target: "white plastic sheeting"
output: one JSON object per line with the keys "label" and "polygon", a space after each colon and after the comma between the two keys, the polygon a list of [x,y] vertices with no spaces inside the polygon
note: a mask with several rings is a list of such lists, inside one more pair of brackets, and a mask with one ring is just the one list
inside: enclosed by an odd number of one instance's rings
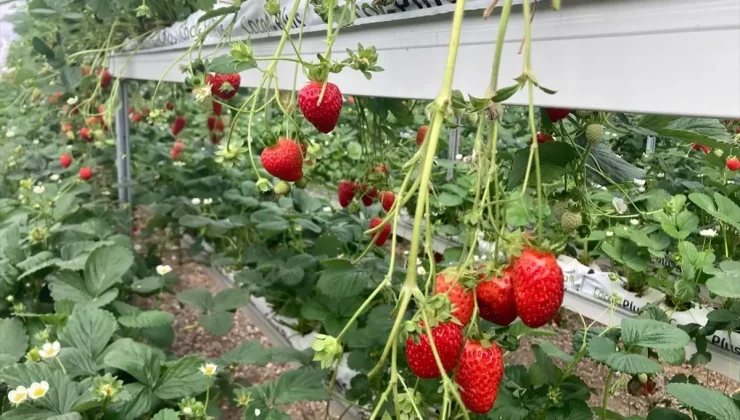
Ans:
{"label": "white plastic sheeting", "polygon": [[0,4],[0,74],[5,70],[5,63],[10,49],[10,45],[18,36],[13,30],[12,24],[6,21],[5,19],[14,13],[24,2],[20,1],[9,2],[11,3]]}

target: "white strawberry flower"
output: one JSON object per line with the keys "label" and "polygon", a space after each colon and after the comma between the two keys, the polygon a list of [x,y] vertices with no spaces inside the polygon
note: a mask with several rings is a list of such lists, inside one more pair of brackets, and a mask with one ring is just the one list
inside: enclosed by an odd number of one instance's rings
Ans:
{"label": "white strawberry flower", "polygon": [[40,143],[38,139],[36,139],[32,141],[32,144],[37,145]]}
{"label": "white strawberry flower", "polygon": [[255,407],[254,414],[257,418],[261,413],[261,410],[257,408],[256,409]]}
{"label": "white strawberry flower", "polygon": [[45,396],[49,389],[49,384],[45,380],[40,382],[36,382],[32,383],[29,389],[29,396],[32,400],[36,400]]}
{"label": "white strawberry flower", "polygon": [[34,185],[33,192],[36,194],[43,194],[45,191],[45,187],[42,185],[36,185],[35,187]]}
{"label": "white strawberry flower", "polygon": [[67,104],[70,105],[74,105],[78,102],[78,98],[79,97],[75,96],[68,99],[67,100]]}
{"label": "white strawberry flower", "polygon": [[638,191],[641,193],[644,193],[646,191],[645,187],[641,187],[643,186],[639,187]]}
{"label": "white strawberry flower", "polygon": [[57,341],[52,342],[54,343],[48,342],[44,343],[39,353],[43,359],[56,357],[59,353],[61,349],[60,343]]}
{"label": "white strawberry flower", "polygon": [[629,221],[632,226],[636,226],[640,224],[639,220],[632,218],[634,219],[630,219],[630,221]]}
{"label": "white strawberry flower", "polygon": [[717,234],[718,234],[716,230],[709,228],[711,229],[705,229],[700,231],[700,236],[708,238],[713,238],[717,236]]}
{"label": "white strawberry flower", "polygon": [[660,172],[656,175],[658,179],[659,178],[663,178],[665,177],[665,173],[661,172]]}
{"label": "white strawberry flower", "polygon": [[28,398],[28,390],[23,386],[17,386],[14,390],[10,390],[8,394],[8,398],[11,404],[17,406],[25,402]]}
{"label": "white strawberry flower", "polygon": [[174,166],[182,167],[186,165],[186,163],[182,161],[174,161],[173,163],[173,167]]}
{"label": "white strawberry flower", "polygon": [[210,98],[211,97],[212,87],[210,84],[205,84],[193,90],[193,94],[195,98],[196,102],[203,102],[206,98]]}
{"label": "white strawberry flower", "polygon": [[455,157],[455,160],[460,161],[463,159],[463,155],[458,153]]}
{"label": "white strawberry flower", "polygon": [[633,181],[636,186],[644,186],[646,182],[645,180],[641,179],[634,178]]}
{"label": "white strawberry flower", "polygon": [[191,198],[191,203],[196,206],[200,205],[201,203],[201,202],[200,198],[193,198],[192,200]]}
{"label": "white strawberry flower", "polygon": [[61,177],[57,174],[53,174],[50,176],[50,180],[55,182],[59,180],[60,178]]}
{"label": "white strawberry flower", "polygon": [[615,234],[613,232],[608,230],[608,231],[605,232],[606,237],[611,237]]}
{"label": "white strawberry flower", "polygon": [[332,210],[333,209],[329,206],[325,206],[324,208],[323,206],[323,211],[326,212],[331,212]]}
{"label": "white strawberry flower", "polygon": [[156,267],[156,271],[159,275],[163,276],[171,272],[172,270],[171,266],[167,265],[159,265]]}
{"label": "white strawberry flower", "polygon": [[618,197],[614,197],[612,201],[613,206],[617,212],[617,213],[622,214],[623,214],[629,209],[624,201],[624,200]]}
{"label": "white strawberry flower", "polygon": [[211,205],[213,203],[213,199],[211,198],[207,198],[203,199],[203,204],[206,205]]}
{"label": "white strawberry flower", "polygon": [[203,375],[208,376],[213,376],[216,374],[218,367],[216,364],[210,363],[208,363],[200,367],[200,371]]}

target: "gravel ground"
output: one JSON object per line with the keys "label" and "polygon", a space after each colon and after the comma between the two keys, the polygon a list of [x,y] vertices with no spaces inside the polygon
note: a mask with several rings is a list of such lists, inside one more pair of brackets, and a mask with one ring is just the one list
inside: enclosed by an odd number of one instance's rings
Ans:
{"label": "gravel ground", "polygon": [[[180,306],[175,296],[164,293],[160,300],[160,309],[175,314],[174,330],[177,331],[176,338],[170,349],[173,354],[180,356],[191,354],[200,354],[207,358],[214,358],[246,341],[258,340],[263,347],[273,347],[266,338],[243,313],[237,311],[234,316],[234,323],[230,332],[222,337],[212,335],[200,327],[182,330],[182,328],[197,323],[198,313],[194,309]],[[195,288],[207,288],[214,294],[220,290],[220,286],[206,272],[203,267],[194,262],[186,260],[179,264],[174,252],[164,258],[181,280],[176,287],[177,291]],[[237,378],[243,378],[254,384],[260,384],[274,380],[283,373],[295,367],[289,365],[270,363],[263,367],[251,366],[240,366],[233,375]],[[313,420],[324,419],[325,402],[301,402],[282,407],[292,420]],[[230,405],[224,400],[221,405],[224,413],[223,420],[237,420],[243,418],[241,411]],[[156,297],[136,300],[137,307],[156,308]]]}

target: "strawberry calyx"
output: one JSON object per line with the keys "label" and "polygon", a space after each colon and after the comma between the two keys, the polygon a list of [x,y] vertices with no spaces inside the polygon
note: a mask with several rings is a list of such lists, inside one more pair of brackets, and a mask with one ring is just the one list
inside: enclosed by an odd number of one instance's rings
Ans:
{"label": "strawberry calyx", "polygon": [[445,276],[445,282],[456,284],[467,290],[473,290],[477,287],[478,281],[478,275],[477,270],[468,268],[457,267],[454,267],[443,270],[440,274]]}

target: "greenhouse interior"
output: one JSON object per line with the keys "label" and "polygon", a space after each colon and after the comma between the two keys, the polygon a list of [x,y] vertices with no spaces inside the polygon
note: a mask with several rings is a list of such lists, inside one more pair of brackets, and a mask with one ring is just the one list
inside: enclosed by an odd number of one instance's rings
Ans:
{"label": "greenhouse interior", "polygon": [[0,0],[0,420],[495,420],[740,420],[740,1],[725,0]]}

